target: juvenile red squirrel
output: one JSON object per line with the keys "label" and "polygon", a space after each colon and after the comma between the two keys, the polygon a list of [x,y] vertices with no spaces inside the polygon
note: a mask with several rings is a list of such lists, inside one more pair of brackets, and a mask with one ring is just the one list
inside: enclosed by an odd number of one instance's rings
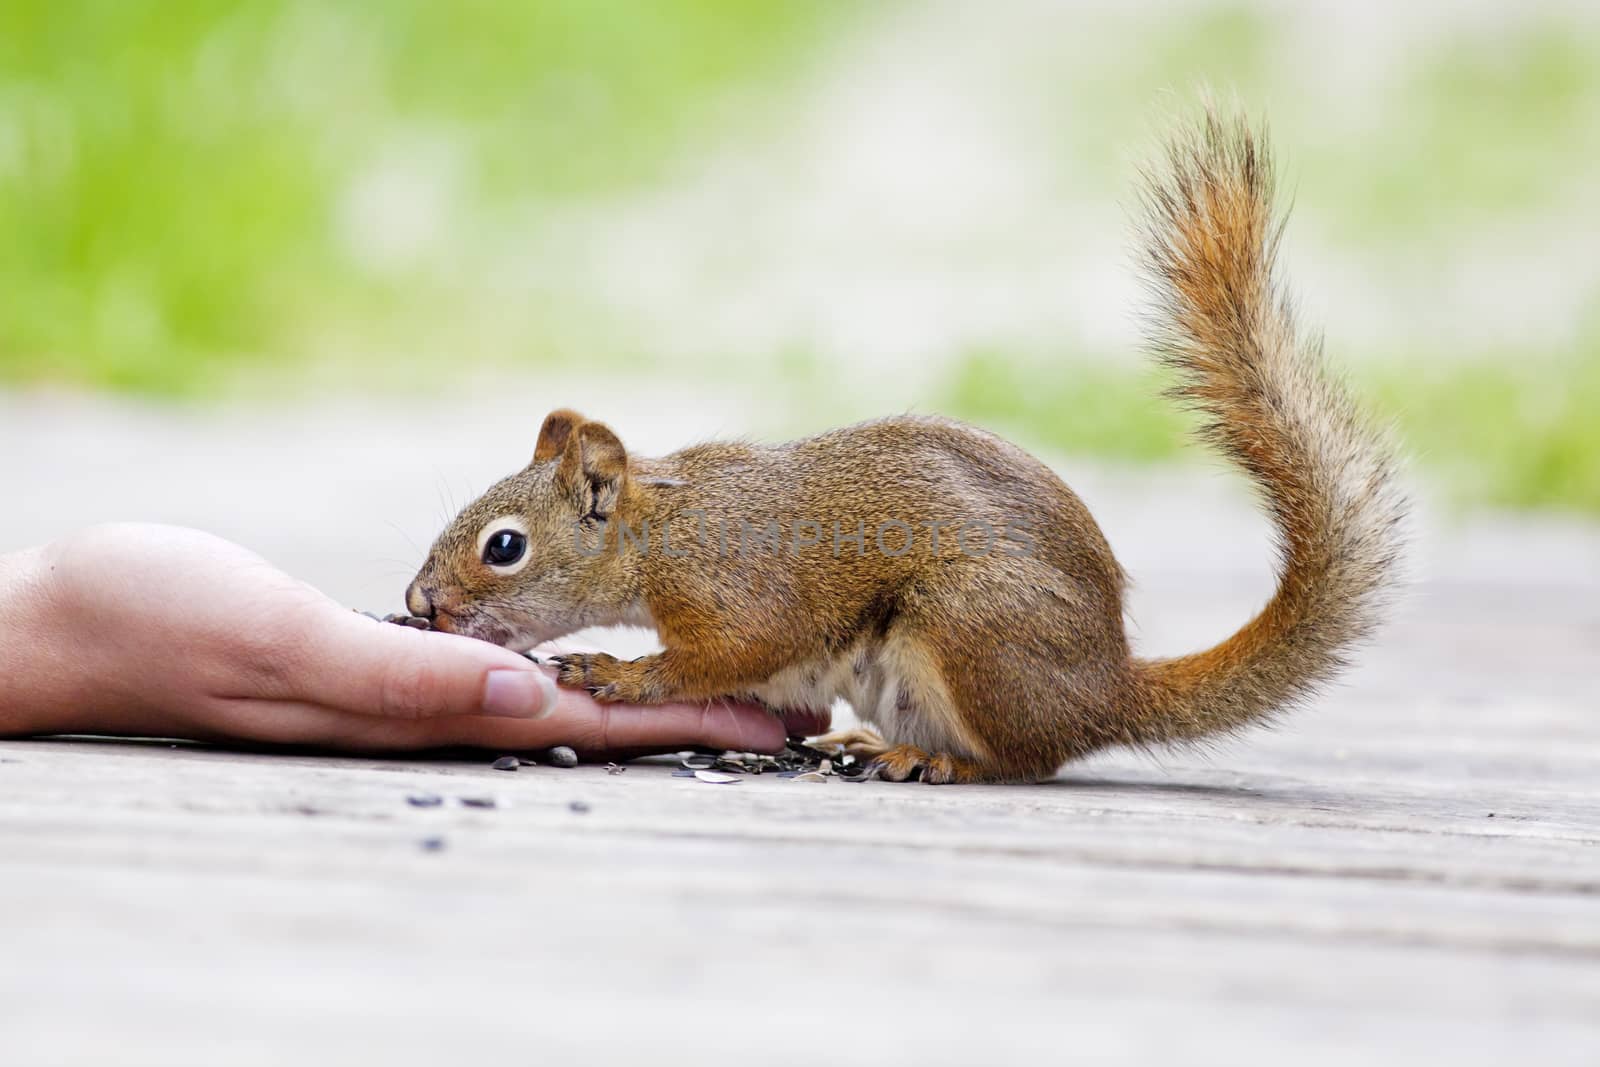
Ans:
{"label": "juvenile red squirrel", "polygon": [[888,417],[781,445],[706,442],[657,459],[631,456],[610,428],[563,409],[545,418],[531,463],[471,503],[440,536],[407,594],[408,609],[440,628],[523,649],[586,626],[626,623],[656,628],[665,651],[626,662],[602,653],[560,657],[558,681],[610,702],[649,703],[739,696],[775,707],[824,707],[843,697],[868,726],[828,738],[873,761],[883,778],[935,783],[1040,780],[1071,760],[1108,746],[1196,741],[1258,723],[1307,696],[1341,668],[1350,649],[1374,630],[1395,581],[1404,508],[1387,448],[1321,366],[1320,346],[1299,333],[1273,268],[1280,229],[1272,203],[1272,169],[1263,139],[1243,120],[1210,113],[1176,138],[1143,187],[1143,264],[1159,307],[1151,342],[1178,379],[1175,395],[1204,414],[1203,436],[1254,479],[1279,534],[1277,591],[1259,615],[1214,649],[1157,661],[1131,656],[1123,624],[1124,574],[1083,503],[1045,464],[991,433],[941,417]]}

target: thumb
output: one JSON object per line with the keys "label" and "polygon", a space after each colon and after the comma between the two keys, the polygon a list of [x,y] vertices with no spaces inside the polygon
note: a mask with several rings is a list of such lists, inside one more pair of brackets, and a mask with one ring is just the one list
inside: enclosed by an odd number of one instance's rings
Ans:
{"label": "thumb", "polygon": [[301,699],[351,712],[414,720],[453,715],[483,715],[530,719],[549,715],[557,706],[557,689],[552,679],[526,658],[496,646],[470,638],[381,623],[354,612],[340,611],[319,627],[302,673]]}

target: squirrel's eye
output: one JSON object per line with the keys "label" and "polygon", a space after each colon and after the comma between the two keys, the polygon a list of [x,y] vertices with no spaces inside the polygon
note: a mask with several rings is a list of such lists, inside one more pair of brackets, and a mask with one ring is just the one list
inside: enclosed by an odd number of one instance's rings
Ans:
{"label": "squirrel's eye", "polygon": [[526,551],[527,540],[524,534],[514,530],[501,530],[491,535],[485,544],[483,552],[484,563],[494,566],[507,566],[520,560]]}

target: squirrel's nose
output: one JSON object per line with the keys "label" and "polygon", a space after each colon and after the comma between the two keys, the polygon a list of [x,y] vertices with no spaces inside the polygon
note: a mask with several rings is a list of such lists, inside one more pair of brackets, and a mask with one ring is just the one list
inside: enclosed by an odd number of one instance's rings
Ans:
{"label": "squirrel's nose", "polygon": [[408,611],[414,616],[431,619],[435,617],[436,611],[432,598],[431,592],[424,587],[420,580],[414,580],[407,589],[405,600]]}

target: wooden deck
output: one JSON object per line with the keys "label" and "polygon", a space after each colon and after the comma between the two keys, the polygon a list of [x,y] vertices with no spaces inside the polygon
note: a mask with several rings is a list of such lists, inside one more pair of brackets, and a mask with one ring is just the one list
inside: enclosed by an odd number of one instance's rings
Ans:
{"label": "wooden deck", "polygon": [[[723,787],[672,777],[666,764],[493,772],[485,759],[381,760],[221,751],[162,743],[65,740],[0,743],[0,1064],[924,1062],[1600,1063],[1600,531],[1556,522],[1423,522],[1419,582],[1403,615],[1342,688],[1281,725],[1199,753],[1117,754],[1068,768],[1052,783],[1016,788],[795,782],[766,776]],[[0,448],[26,434],[30,469],[0,477],[6,498],[35,504],[0,527],[0,550],[110,515],[184,519],[245,539],[361,606],[390,607],[405,577],[349,550],[391,528],[369,519],[409,476],[429,498],[394,510],[395,557],[414,557],[439,516],[432,488],[506,465],[504,452],[424,454],[392,417],[313,412],[267,462],[265,430],[220,417],[181,427],[139,412],[8,413]],[[1132,606],[1141,648],[1164,653],[1217,640],[1245,617],[1266,591],[1265,530],[1235,487],[1191,472],[1132,476],[1071,472],[1138,584]],[[299,480],[243,489],[219,476],[202,506],[179,480],[242,465],[247,471],[297,470]],[[405,796],[495,794],[499,809],[411,808]],[[368,442],[355,457],[312,463],[352,429]],[[69,491],[89,461],[106,489],[95,501]],[[114,456],[93,452],[83,435],[115,434]],[[485,432],[512,436],[511,412]]]}

